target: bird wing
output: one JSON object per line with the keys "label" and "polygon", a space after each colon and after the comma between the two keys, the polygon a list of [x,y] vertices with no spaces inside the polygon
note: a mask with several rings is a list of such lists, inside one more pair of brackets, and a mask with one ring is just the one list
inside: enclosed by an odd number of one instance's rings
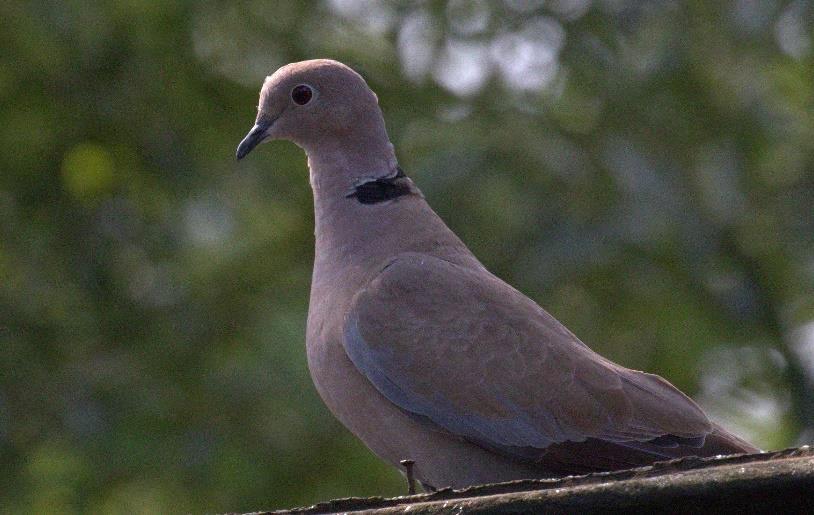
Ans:
{"label": "bird wing", "polygon": [[671,446],[675,438],[703,443],[703,438],[713,429],[708,419],[694,402],[659,376],[626,369],[597,355],[537,304],[484,269],[471,269],[425,254],[405,253],[388,262],[366,288],[356,294],[345,320],[343,345],[352,362],[384,396],[402,409],[426,419],[449,432],[495,449],[546,448],[552,444],[596,439],[635,446],[642,441]]}

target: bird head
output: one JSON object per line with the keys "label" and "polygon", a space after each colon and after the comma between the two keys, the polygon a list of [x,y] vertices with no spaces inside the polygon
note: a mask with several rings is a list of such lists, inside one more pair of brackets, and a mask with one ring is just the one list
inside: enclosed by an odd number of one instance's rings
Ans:
{"label": "bird head", "polygon": [[360,139],[383,128],[384,124],[377,98],[360,75],[346,65],[332,60],[318,59],[287,64],[266,78],[260,93],[260,100],[255,124],[237,148],[236,157],[241,160],[260,143],[271,140],[289,140],[306,150],[339,139],[347,140]]}

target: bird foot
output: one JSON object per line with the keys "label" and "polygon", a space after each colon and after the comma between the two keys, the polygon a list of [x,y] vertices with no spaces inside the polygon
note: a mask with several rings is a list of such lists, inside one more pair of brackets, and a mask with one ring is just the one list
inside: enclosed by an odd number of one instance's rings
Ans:
{"label": "bird foot", "polygon": [[416,494],[415,478],[414,477],[413,467],[415,463],[413,460],[405,459],[400,461],[400,463],[405,469],[408,485],[408,495],[412,495]]}

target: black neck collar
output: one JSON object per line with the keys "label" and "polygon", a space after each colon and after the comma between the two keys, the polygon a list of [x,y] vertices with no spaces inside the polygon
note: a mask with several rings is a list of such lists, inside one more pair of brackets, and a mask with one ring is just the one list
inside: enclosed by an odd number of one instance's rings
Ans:
{"label": "black neck collar", "polygon": [[388,176],[368,179],[363,181],[356,185],[352,191],[345,196],[349,198],[354,198],[359,202],[363,204],[375,204],[395,199],[402,196],[412,194],[414,191],[410,180],[399,166],[394,173]]}

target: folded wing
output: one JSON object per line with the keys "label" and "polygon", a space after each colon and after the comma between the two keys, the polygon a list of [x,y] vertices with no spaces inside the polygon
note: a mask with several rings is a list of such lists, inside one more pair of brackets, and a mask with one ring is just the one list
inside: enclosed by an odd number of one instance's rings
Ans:
{"label": "folded wing", "polygon": [[389,262],[364,290],[357,294],[345,323],[343,344],[350,359],[386,398],[406,411],[426,419],[441,429],[497,450],[540,449],[565,442],[602,441],[616,443],[636,449],[682,445],[700,446],[713,426],[694,402],[660,377],[624,368],[598,356],[538,305],[484,269],[469,269],[429,255],[406,253]]}

